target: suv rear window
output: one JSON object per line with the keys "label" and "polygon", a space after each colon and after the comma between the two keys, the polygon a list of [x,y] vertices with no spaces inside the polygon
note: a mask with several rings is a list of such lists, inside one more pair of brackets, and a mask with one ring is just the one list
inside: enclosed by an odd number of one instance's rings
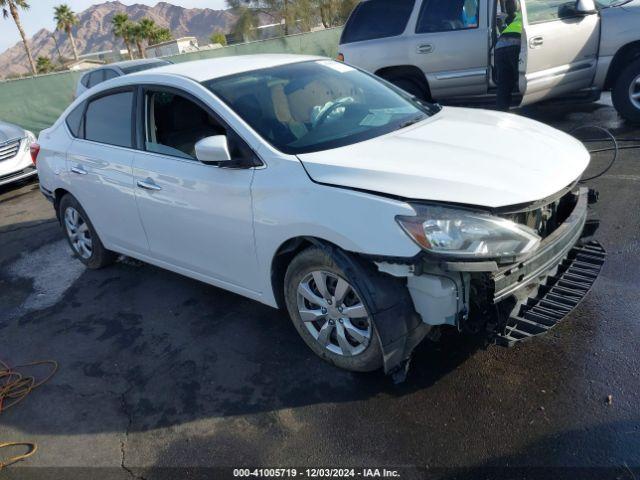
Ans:
{"label": "suv rear window", "polygon": [[403,34],[415,4],[415,0],[369,0],[359,4],[352,13],[344,29],[341,40],[341,44],[395,36]]}

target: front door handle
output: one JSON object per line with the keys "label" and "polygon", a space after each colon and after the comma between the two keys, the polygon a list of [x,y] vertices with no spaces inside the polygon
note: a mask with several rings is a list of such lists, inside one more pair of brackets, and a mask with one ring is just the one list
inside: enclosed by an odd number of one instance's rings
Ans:
{"label": "front door handle", "polygon": [[71,172],[81,175],[86,175],[89,173],[81,166],[75,166],[71,168]]}
{"label": "front door handle", "polygon": [[533,49],[534,49],[543,45],[544,43],[544,38],[541,36],[538,36],[531,38],[529,42],[529,47]]}
{"label": "front door handle", "polygon": [[162,188],[156,184],[150,179],[148,179],[144,181],[140,180],[137,181],[137,186],[140,188],[147,190],[154,191],[158,191],[162,190]]}
{"label": "front door handle", "polygon": [[418,46],[416,50],[418,54],[428,54],[433,52],[434,48],[432,44],[423,44]]}

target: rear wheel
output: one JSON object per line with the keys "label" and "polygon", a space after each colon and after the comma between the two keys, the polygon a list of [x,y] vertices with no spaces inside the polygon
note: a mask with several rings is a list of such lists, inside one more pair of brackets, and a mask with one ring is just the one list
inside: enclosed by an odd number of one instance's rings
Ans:
{"label": "rear wheel", "polygon": [[636,59],[625,68],[621,72],[615,82],[612,91],[612,98],[614,106],[621,116],[627,120],[634,123],[640,123],[640,59]]}
{"label": "rear wheel", "polygon": [[372,310],[362,295],[360,281],[351,271],[343,267],[325,251],[316,247],[305,250],[296,256],[288,268],[285,278],[285,295],[288,312],[295,327],[305,342],[315,353],[326,361],[343,369],[360,372],[372,371],[382,367],[382,352],[371,315]]}
{"label": "rear wheel", "polygon": [[71,195],[67,194],[61,199],[59,207],[59,214],[67,240],[77,258],[90,269],[98,269],[113,263],[117,257],[115,253],[110,251],[105,248],[97,234],[86,213],[82,208],[77,200]]}

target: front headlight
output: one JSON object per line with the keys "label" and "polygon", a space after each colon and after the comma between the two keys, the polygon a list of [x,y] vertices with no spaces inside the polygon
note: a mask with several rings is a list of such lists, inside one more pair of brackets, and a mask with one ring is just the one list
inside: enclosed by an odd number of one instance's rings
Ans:
{"label": "front headlight", "polygon": [[396,220],[409,236],[423,249],[433,254],[472,259],[498,259],[506,257],[516,257],[529,253],[537,248],[541,239],[533,229],[508,220],[483,213],[436,206],[421,206],[413,206],[418,216],[397,216]]}

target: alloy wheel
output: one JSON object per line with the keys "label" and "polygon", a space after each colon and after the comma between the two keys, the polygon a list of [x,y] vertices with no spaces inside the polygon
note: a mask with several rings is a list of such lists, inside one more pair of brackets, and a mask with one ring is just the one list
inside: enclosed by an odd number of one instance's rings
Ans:
{"label": "alloy wheel", "polygon": [[91,257],[93,250],[91,235],[88,225],[79,212],[74,207],[68,207],[65,211],[64,218],[65,228],[72,247],[79,256],[84,259],[88,259]]}
{"label": "alloy wheel", "polygon": [[320,345],[335,354],[346,356],[356,356],[363,352],[370,345],[372,334],[372,324],[365,306],[353,287],[344,279],[335,274],[324,271],[313,271],[304,277],[297,287],[297,304],[300,317],[307,329]]}
{"label": "alloy wheel", "polygon": [[630,100],[634,107],[640,110],[640,74],[631,82],[629,89],[629,96]]}

